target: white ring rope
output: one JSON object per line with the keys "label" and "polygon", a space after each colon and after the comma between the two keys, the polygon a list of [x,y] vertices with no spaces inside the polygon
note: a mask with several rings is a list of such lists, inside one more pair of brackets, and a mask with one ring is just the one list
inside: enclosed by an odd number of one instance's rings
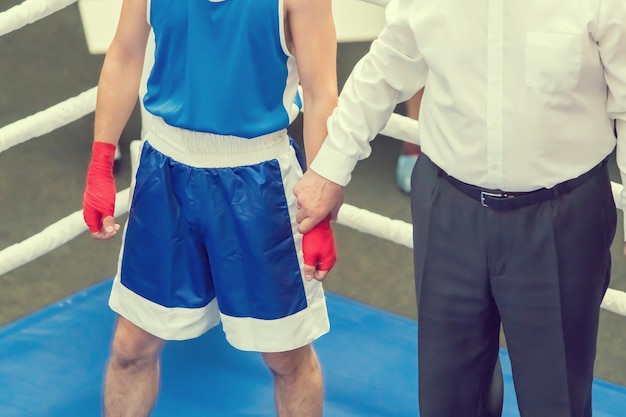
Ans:
{"label": "white ring rope", "polygon": [[[0,152],[32,138],[46,134],[94,111],[97,86],[75,97],[0,129]],[[0,251],[0,276],[41,256],[61,246],[87,230],[82,217],[82,211],[79,210],[49,226],[42,231],[21,242],[8,247]],[[349,205],[345,203],[339,213],[337,223],[362,232],[412,248],[412,225],[400,220],[396,220]],[[20,5],[0,14],[0,36],[47,16],[77,0],[27,0]],[[411,142],[419,143],[418,122],[404,116],[393,114],[381,133],[392,138]],[[626,292],[608,289],[602,303],[602,308],[626,317]],[[115,215],[120,216],[128,211],[129,188],[117,193]],[[617,209],[623,210],[619,196],[622,189],[622,184],[612,183],[612,190]],[[132,141],[131,146],[131,161],[136,161],[139,141]],[[383,6],[387,4],[388,0],[365,0],[371,3]]]}
{"label": "white ring rope", "polygon": [[97,92],[97,86],[78,95],[52,106],[44,110],[0,128],[0,153],[14,146],[30,139],[44,135],[81,118],[95,111]]}
{"label": "white ring rope", "polygon": [[401,220],[391,219],[382,215],[374,213],[364,209],[358,208],[348,204],[343,204],[338,214],[337,223],[364,233],[388,240],[395,243],[400,244],[409,248],[413,248],[412,233],[412,224],[406,222]]}
{"label": "white ring rope", "polygon": [[[87,230],[83,217],[82,209],[73,213],[50,225],[38,233],[30,237],[19,243],[14,244],[4,249],[0,253],[0,276],[40,257],[68,242]],[[129,188],[121,191],[116,194],[115,216],[120,216],[126,213],[128,208]]]}
{"label": "white ring rope", "polygon": [[383,7],[386,7],[390,1],[391,0],[363,0],[368,3],[369,3]]}
{"label": "white ring rope", "polygon": [[48,16],[76,2],[78,0],[25,0],[24,2],[0,13],[0,36],[2,36]]}
{"label": "white ring rope", "polygon": [[416,120],[393,112],[388,122],[380,132],[380,134],[396,139],[413,143],[419,145],[419,122]]}

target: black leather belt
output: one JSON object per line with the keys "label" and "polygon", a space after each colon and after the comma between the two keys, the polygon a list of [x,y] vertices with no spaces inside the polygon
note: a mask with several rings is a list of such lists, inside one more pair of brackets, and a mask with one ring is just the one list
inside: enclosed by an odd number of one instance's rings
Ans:
{"label": "black leather belt", "polygon": [[462,182],[439,169],[440,175],[447,179],[451,184],[466,195],[479,202],[484,206],[496,210],[512,210],[531,205],[540,203],[558,196],[568,193],[585,182],[606,165],[608,158],[605,159],[589,171],[576,178],[560,183],[549,189],[544,188],[528,192],[509,192],[485,189]]}

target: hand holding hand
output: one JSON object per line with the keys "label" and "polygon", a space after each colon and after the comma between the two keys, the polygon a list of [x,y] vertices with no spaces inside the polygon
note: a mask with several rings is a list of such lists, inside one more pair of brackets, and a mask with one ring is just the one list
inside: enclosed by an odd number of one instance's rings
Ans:
{"label": "hand holding hand", "polygon": [[120,228],[120,225],[115,223],[114,217],[116,189],[113,174],[113,166],[116,146],[112,144],[103,142],[93,142],[92,155],[87,174],[86,186],[83,198],[83,217],[93,237],[97,239],[108,239],[114,236]]}
{"label": "hand holding hand", "polygon": [[302,247],[305,266],[304,267],[305,280],[310,281],[313,279],[320,281],[324,280],[336,261],[336,250],[333,232],[330,223],[330,215],[304,234],[303,237]]}
{"label": "hand holding hand", "polygon": [[299,209],[296,220],[299,225],[298,230],[301,233],[306,233],[329,215],[331,220],[336,220],[338,212],[344,200],[344,187],[329,180],[309,169],[298,182],[294,187],[293,192],[296,197]]}

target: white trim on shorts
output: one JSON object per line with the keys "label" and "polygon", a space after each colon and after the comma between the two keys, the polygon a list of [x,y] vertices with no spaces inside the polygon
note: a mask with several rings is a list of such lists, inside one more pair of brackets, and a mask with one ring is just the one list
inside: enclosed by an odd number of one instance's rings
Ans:
{"label": "white trim on shorts", "polygon": [[121,282],[118,273],[113,281],[109,304],[111,309],[131,322],[149,333],[164,340],[185,340],[195,338],[219,324],[219,310],[215,298],[206,306],[199,308],[168,308],[155,303],[138,295],[124,286]]}
{"label": "white trim on shorts", "polygon": [[[301,347],[310,343],[329,331],[329,323],[325,300],[323,296],[313,304],[304,309],[290,316],[274,320],[262,320],[258,319],[233,317],[222,314],[221,318],[228,342],[233,346],[241,350],[261,352],[280,352],[292,350]],[[316,285],[320,290],[322,285]],[[323,316],[326,320],[320,320]]]}
{"label": "white trim on shorts", "polygon": [[149,129],[145,139],[153,148],[179,162],[196,168],[221,168],[251,165],[270,160],[283,153],[290,146],[289,139],[286,129],[250,139],[233,136],[228,136],[202,132],[197,132],[175,127],[169,125],[160,117],[150,115]]}

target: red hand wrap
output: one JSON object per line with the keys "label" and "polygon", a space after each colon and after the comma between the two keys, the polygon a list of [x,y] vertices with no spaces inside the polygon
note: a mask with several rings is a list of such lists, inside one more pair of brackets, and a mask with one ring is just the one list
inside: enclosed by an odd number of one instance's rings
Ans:
{"label": "red hand wrap", "polygon": [[114,215],[116,189],[113,174],[113,168],[116,146],[112,144],[103,142],[94,142],[92,148],[92,155],[87,174],[86,182],[86,186],[83,199],[83,217],[90,231],[94,233],[101,231],[103,218]]}
{"label": "red hand wrap", "polygon": [[330,222],[330,216],[319,223],[308,232],[304,233],[302,245],[303,254],[305,265],[314,266],[320,271],[329,271],[334,265],[336,261],[336,251],[334,237]]}

